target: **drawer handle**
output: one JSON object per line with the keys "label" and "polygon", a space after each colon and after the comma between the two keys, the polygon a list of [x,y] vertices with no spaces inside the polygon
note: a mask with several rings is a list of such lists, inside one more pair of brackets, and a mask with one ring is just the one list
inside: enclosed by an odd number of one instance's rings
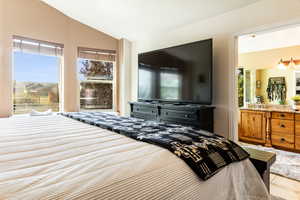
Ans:
{"label": "drawer handle", "polygon": [[282,114],[279,116],[284,117],[285,117],[285,114]]}
{"label": "drawer handle", "polygon": [[186,118],[190,118],[190,115],[186,114],[185,116]]}
{"label": "drawer handle", "polygon": [[283,124],[280,125],[281,128],[285,128],[285,125]]}
{"label": "drawer handle", "polygon": [[168,112],[165,112],[165,115],[168,115]]}
{"label": "drawer handle", "polygon": [[285,142],[285,140],[286,139],[282,138],[281,137],[280,142]]}

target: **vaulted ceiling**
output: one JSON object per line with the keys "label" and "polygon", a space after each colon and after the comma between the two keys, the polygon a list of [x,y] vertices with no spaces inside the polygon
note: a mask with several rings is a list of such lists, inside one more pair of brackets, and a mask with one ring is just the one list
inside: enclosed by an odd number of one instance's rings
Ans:
{"label": "vaulted ceiling", "polygon": [[181,26],[222,14],[229,11],[243,7],[261,0],[80,0],[41,0],[49,5],[57,9],[68,16],[94,28],[117,38],[126,38],[132,40],[137,40],[153,34],[158,34],[161,32],[172,30]]}

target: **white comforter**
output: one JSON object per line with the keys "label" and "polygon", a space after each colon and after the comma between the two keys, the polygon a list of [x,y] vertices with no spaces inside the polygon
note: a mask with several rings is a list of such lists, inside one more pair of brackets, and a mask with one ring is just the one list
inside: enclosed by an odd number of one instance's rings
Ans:
{"label": "white comforter", "polygon": [[188,199],[215,200],[262,200],[269,199],[265,186],[249,160],[231,164],[207,181],[201,181],[184,162],[168,151],[159,147],[131,139],[113,132],[89,125],[60,116],[48,116],[46,117],[15,117],[7,119],[0,119],[0,199],[18,199],[22,200],[53,199],[131,199],[173,199],[184,200]]}

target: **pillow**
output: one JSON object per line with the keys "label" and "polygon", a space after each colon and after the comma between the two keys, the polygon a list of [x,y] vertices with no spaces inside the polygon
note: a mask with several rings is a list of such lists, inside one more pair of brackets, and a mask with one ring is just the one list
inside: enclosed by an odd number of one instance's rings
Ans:
{"label": "pillow", "polygon": [[30,114],[30,116],[47,116],[52,115],[52,109],[50,109],[44,112],[39,112],[33,109]]}

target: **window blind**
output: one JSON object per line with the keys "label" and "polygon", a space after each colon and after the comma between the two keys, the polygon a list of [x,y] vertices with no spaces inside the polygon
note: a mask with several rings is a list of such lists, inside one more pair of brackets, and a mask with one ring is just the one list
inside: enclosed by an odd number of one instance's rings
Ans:
{"label": "window blind", "polygon": [[15,51],[19,51],[24,52],[41,54],[51,56],[63,56],[63,51],[64,45],[62,44],[55,43],[37,40],[23,37],[17,36],[13,36],[13,47]]}
{"label": "window blind", "polygon": [[79,58],[95,60],[107,61],[111,61],[112,62],[116,61],[116,51],[114,50],[109,50],[93,49],[89,48],[79,47],[78,50],[78,56]]}

